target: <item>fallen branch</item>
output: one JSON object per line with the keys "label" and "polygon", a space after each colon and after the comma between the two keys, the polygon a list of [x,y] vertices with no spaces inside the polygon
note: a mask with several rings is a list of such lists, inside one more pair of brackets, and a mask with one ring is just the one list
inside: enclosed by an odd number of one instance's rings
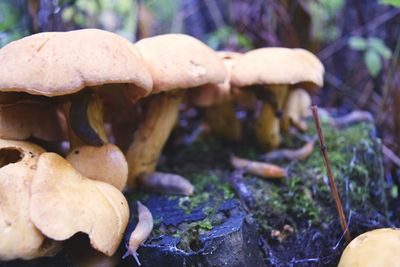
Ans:
{"label": "fallen branch", "polygon": [[338,191],[335,183],[333,175],[331,169],[327,149],[325,145],[325,141],[318,114],[318,110],[317,106],[312,106],[311,108],[315,123],[320,143],[321,150],[324,160],[331,190],[332,195],[338,212],[341,225],[342,229],[345,234],[345,238],[347,242],[351,242],[351,237],[348,229],[346,220],[345,216]]}

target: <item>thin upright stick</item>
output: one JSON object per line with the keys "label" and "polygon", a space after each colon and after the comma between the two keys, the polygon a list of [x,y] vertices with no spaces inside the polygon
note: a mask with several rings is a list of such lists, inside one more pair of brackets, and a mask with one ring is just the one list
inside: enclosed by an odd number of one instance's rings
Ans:
{"label": "thin upright stick", "polygon": [[318,113],[318,109],[316,105],[311,107],[320,143],[321,151],[323,156],[326,169],[330,184],[331,192],[333,196],[336,206],[337,211],[339,215],[341,226],[345,234],[346,241],[349,242],[351,241],[350,231],[348,230],[345,216],[339,195],[334,179],[331,169],[327,149],[325,143],[324,136],[322,130]]}

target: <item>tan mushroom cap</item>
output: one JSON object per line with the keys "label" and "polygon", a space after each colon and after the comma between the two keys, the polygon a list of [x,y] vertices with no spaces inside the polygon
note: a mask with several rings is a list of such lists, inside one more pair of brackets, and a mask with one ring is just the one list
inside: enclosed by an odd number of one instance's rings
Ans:
{"label": "tan mushroom cap", "polygon": [[0,68],[0,92],[24,92],[35,95],[57,96],[75,93],[85,87],[114,83],[124,83],[132,85],[134,91],[141,96],[147,95],[152,86],[152,81],[143,61],[135,47],[127,40],[113,33],[96,29],[86,29],[67,32],[46,32],[32,35],[10,43],[0,50],[0,65],[8,67]]}
{"label": "tan mushroom cap", "polygon": [[237,52],[225,51],[217,51],[217,54],[221,59],[227,71],[227,75],[224,81],[220,83],[209,83],[199,87],[194,88],[189,91],[189,98],[190,102],[197,106],[202,107],[206,107],[219,104],[233,100],[233,93],[232,88],[230,82],[231,78],[232,70],[235,65],[237,61],[243,54]]}
{"label": "tan mushroom cap", "polygon": [[129,210],[127,202],[121,192],[114,187],[103,182],[88,179],[75,170],[65,159],[54,153],[43,153],[39,158],[36,172],[34,176],[31,188],[31,194],[30,217],[34,223],[40,230],[46,236],[56,240],[64,240],[69,238],[76,233],[81,232],[88,234],[92,247],[101,252],[109,256],[113,255],[122,239],[129,217]]}
{"label": "tan mushroom cap", "polygon": [[82,174],[90,179],[102,181],[115,186],[118,190],[122,191],[126,184],[128,176],[128,165],[124,155],[118,147],[112,144],[107,144],[100,147],[88,146],[82,146],[75,149],[68,154],[66,158],[73,166],[77,170]]}
{"label": "tan mushroom cap", "polygon": [[135,45],[139,50],[147,64],[152,76],[154,85],[153,90],[154,93],[177,89],[183,89],[195,87],[209,83],[219,83],[224,81],[227,74],[223,63],[213,50],[200,41],[190,36],[182,34],[166,34],[140,40]]}
{"label": "tan mushroom cap", "polygon": [[54,254],[60,247],[58,243],[47,239],[35,226],[30,219],[29,213],[30,197],[30,186],[36,168],[36,164],[40,154],[46,151],[33,144],[26,142],[4,140],[0,139],[0,159],[1,163],[0,174],[0,260],[25,259],[29,259]]}
{"label": "tan mushroom cap", "polygon": [[61,141],[64,136],[57,114],[55,106],[45,103],[16,103],[18,104],[4,105],[0,105],[0,138],[18,140],[24,140],[33,137],[47,141]]}
{"label": "tan mushroom cap", "polygon": [[232,80],[232,84],[239,87],[244,87],[259,84],[285,84],[292,85],[300,83],[305,83],[312,88],[317,88],[323,86],[323,79],[324,67],[318,58],[310,52],[301,48],[294,49],[275,47],[265,48],[256,49],[246,53],[238,61],[233,71]]}
{"label": "tan mushroom cap", "polygon": [[349,243],[342,254],[338,267],[353,267],[357,266],[368,267],[375,267],[379,266],[390,267],[395,267],[399,266],[400,260],[400,229],[383,228],[374,230],[361,234]]}

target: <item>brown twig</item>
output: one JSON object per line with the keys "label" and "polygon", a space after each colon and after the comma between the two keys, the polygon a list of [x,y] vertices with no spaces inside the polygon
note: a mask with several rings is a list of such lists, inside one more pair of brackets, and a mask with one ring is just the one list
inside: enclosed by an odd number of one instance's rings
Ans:
{"label": "brown twig", "polygon": [[334,179],[331,169],[326,146],[325,147],[325,142],[318,114],[318,110],[317,106],[312,106],[311,108],[313,115],[318,135],[320,143],[321,151],[323,156],[326,169],[330,184],[331,191],[334,199],[339,216],[340,220],[341,226],[345,234],[346,241],[349,242],[351,241],[351,237],[348,229],[345,216],[341,202],[340,198]]}

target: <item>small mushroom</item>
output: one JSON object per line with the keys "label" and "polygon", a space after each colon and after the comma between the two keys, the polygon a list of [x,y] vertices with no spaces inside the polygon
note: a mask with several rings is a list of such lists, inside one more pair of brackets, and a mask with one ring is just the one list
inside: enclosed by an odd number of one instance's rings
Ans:
{"label": "small mushroom", "polygon": [[356,266],[369,267],[375,267],[379,266],[390,267],[395,267],[399,266],[400,258],[400,229],[394,228],[381,228],[364,233],[352,240],[347,246],[343,252],[339,262],[338,267],[352,267]]}
{"label": "small mushroom", "polygon": [[128,175],[128,166],[124,155],[119,148],[112,144],[106,144],[100,147],[88,146],[83,146],[76,148],[69,153],[66,158],[72,165],[75,169],[88,178],[105,182],[114,186],[121,191],[125,187]]}
{"label": "small mushroom", "polygon": [[55,153],[42,153],[39,158],[36,171],[34,175],[31,188],[30,217],[36,227],[46,236],[55,240],[66,240],[78,232],[87,233],[93,248],[109,256],[113,255],[122,239],[129,217],[129,210],[127,202],[121,192],[114,187],[104,182],[88,179],[74,169],[70,163]]}
{"label": "small mushroom", "polygon": [[307,123],[302,119],[307,115],[310,110],[311,104],[311,98],[309,94],[305,90],[301,89],[290,90],[288,97],[285,107],[281,124],[283,131],[287,132],[289,130],[289,126],[291,125],[302,131],[306,131],[308,128]]}
{"label": "small mushroom", "polygon": [[152,95],[143,100],[144,112],[144,119],[134,134],[133,140],[126,154],[129,170],[128,187],[134,187],[138,176],[144,173],[154,172],[161,152],[178,118],[178,109],[184,95],[184,90],[210,83],[216,83],[223,82],[226,76],[226,71],[224,65],[213,50],[200,41],[187,35],[181,34],[167,34],[158,36],[147,38],[141,40],[135,44],[146,62],[154,82]]}
{"label": "small mushroom", "polygon": [[55,254],[60,248],[60,244],[51,240],[46,238],[35,226],[32,222],[29,215],[29,208],[31,199],[30,188],[39,155],[45,152],[43,149],[31,143],[19,141],[12,141],[0,139],[0,260],[3,261],[17,259],[24,259],[26,260],[38,257]]}
{"label": "small mushroom", "polygon": [[206,121],[210,128],[213,134],[225,140],[235,141],[240,140],[242,133],[242,126],[236,115],[234,107],[235,97],[233,89],[230,84],[231,73],[236,61],[242,54],[234,52],[220,51],[216,54],[222,59],[228,74],[224,82],[216,84],[214,83],[210,83],[188,90],[188,96],[189,102],[197,107],[201,107]]}
{"label": "small mushroom", "polygon": [[255,124],[255,128],[256,136],[261,146],[266,150],[272,150],[279,146],[281,141],[279,121],[283,114],[283,108],[286,101],[288,91],[290,87],[300,87],[314,89],[322,86],[324,69],[323,65],[314,55],[307,51],[302,49],[298,49],[276,48],[262,48],[253,50],[244,54],[237,62],[232,74],[232,85],[245,90],[251,89],[263,103]]}

